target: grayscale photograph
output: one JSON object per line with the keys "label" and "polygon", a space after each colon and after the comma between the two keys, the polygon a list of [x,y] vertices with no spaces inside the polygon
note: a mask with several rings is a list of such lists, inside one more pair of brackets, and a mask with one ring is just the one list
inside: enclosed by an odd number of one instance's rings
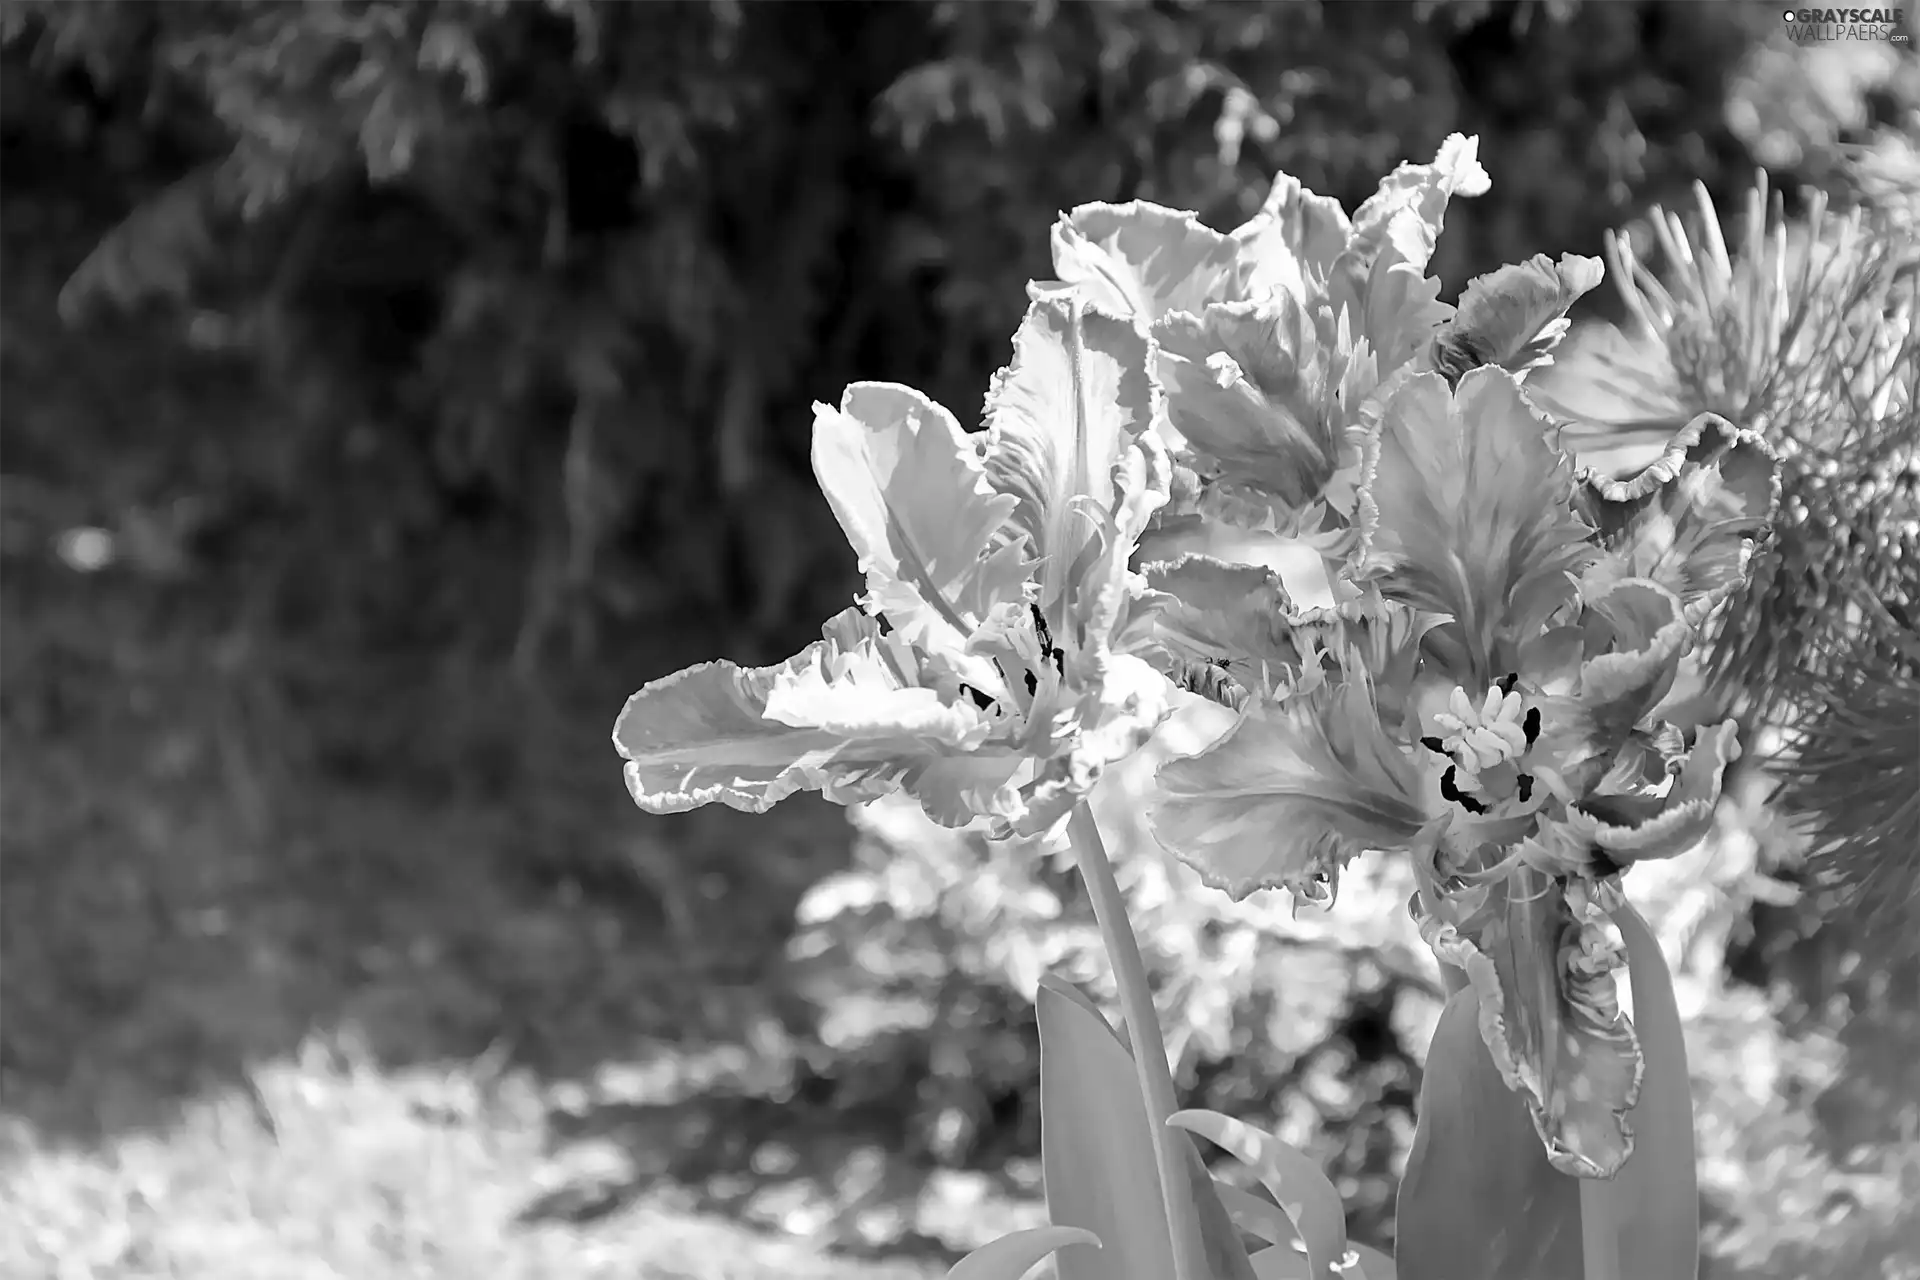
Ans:
{"label": "grayscale photograph", "polygon": [[1920,1280],[1920,66],[1917,9],[1784,7],[1776,0],[0,0],[0,1278],[49,1280]]}

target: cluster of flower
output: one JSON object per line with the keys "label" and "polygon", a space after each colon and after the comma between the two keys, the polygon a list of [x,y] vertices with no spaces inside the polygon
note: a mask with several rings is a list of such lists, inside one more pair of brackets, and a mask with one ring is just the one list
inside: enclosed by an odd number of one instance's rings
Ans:
{"label": "cluster of flower", "polygon": [[1687,423],[1650,463],[1622,472],[1582,468],[1524,384],[1565,334],[1567,309],[1603,278],[1597,258],[1539,256],[1472,281],[1454,307],[1426,273],[1449,199],[1486,190],[1474,140],[1453,136],[1430,165],[1401,165],[1353,215],[1281,174],[1257,217],[1229,234],[1147,202],[1077,208],[1053,229],[1054,281],[1039,282],[976,434],[911,388],[863,382],[816,412],[812,461],[821,487],[859,558],[866,593],[792,660],[764,669],[705,663],[646,686],[629,701],[614,731],[632,796],[650,813],[721,803],[756,812],[801,789],[851,804],[904,790],[936,821],[1006,836],[1063,833],[1105,771],[1143,746],[1184,699],[1208,697],[1236,713],[1231,728],[1196,754],[1166,763],[1139,802],[1158,841],[1236,899],[1266,887],[1329,901],[1350,858],[1374,850],[1411,858],[1419,888],[1410,906],[1506,1088],[1524,1101],[1545,1158],[1574,1179],[1612,1178],[1632,1154],[1643,1050],[1619,1003],[1621,875],[1637,862],[1686,852],[1707,830],[1736,741],[1731,723],[1686,732],[1661,716],[1679,667],[1714,607],[1741,583],[1777,496],[1774,459],[1758,438],[1710,414]]}

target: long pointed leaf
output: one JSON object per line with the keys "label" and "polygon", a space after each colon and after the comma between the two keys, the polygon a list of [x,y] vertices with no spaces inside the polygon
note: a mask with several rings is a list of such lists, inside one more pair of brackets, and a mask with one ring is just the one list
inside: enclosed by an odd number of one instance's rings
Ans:
{"label": "long pointed leaf", "polygon": [[1276,1137],[1223,1114],[1204,1110],[1187,1110],[1170,1117],[1169,1123],[1211,1140],[1248,1165],[1288,1215],[1305,1244],[1314,1280],[1337,1280],[1334,1268],[1346,1254],[1345,1213],[1338,1194],[1316,1162]]}
{"label": "long pointed leaf", "polygon": [[965,1256],[947,1274],[947,1280],[1019,1280],[1049,1255],[1070,1245],[1089,1245],[1098,1250],[1101,1242],[1090,1232],[1077,1228],[1050,1225],[1014,1232],[989,1242]]}
{"label": "long pointed leaf", "polygon": [[1164,1280],[1174,1274],[1172,1243],[1165,1217],[1147,1114],[1131,1059],[1106,1020],[1049,978],[1041,983],[1035,999],[1041,1044],[1042,1157],[1049,1216],[1054,1225],[1090,1230],[1105,1246],[1098,1253],[1078,1248],[1061,1253],[1056,1263],[1059,1280]]}
{"label": "long pointed leaf", "polygon": [[1179,1141],[1185,1157],[1189,1189],[1195,1205],[1200,1257],[1205,1261],[1207,1280],[1258,1280],[1239,1231],[1220,1195],[1223,1185],[1212,1177],[1193,1142],[1185,1133],[1169,1134]]}
{"label": "long pointed leaf", "polygon": [[1417,1132],[1397,1203],[1397,1263],[1401,1280],[1582,1280],[1579,1194],[1576,1181],[1552,1169],[1522,1099],[1505,1086],[1486,1049],[1477,1025],[1478,1003],[1471,989],[1451,995],[1442,1012],[1431,1043],[1420,1098]]}
{"label": "long pointed leaf", "polygon": [[1621,1273],[1636,1280],[1696,1280],[1699,1267],[1699,1202],[1693,1108],[1682,1023],[1668,968],[1656,936],[1630,904],[1613,915],[1628,951],[1636,1030],[1645,1064],[1639,1100],[1628,1116],[1635,1138],[1634,1151],[1615,1179],[1597,1184],[1590,1196],[1600,1198],[1619,1230]]}
{"label": "long pointed leaf", "polygon": [[1132,1054],[1125,1037],[1120,1030],[1115,1028],[1095,1002],[1076,986],[1054,974],[1050,973],[1041,976],[1039,986],[1054,995],[1068,1000],[1089,1016],[1090,1020],[1106,1030],[1117,1046],[1131,1059]]}
{"label": "long pointed leaf", "polygon": [[1290,1244],[1297,1241],[1298,1233],[1287,1213],[1274,1203],[1228,1183],[1216,1183],[1216,1194],[1238,1226],[1268,1244]]}
{"label": "long pointed leaf", "polygon": [[[1208,1280],[1257,1280],[1235,1228],[1234,1219],[1221,1202],[1222,1190],[1238,1190],[1215,1183],[1190,1139],[1183,1134],[1180,1139],[1185,1152],[1189,1186],[1195,1199],[1202,1255],[1208,1262]],[[1107,1029],[1114,1042],[1131,1062],[1131,1052],[1122,1036],[1083,992],[1069,983],[1049,975],[1042,979],[1042,987],[1079,1007],[1091,1021]]]}

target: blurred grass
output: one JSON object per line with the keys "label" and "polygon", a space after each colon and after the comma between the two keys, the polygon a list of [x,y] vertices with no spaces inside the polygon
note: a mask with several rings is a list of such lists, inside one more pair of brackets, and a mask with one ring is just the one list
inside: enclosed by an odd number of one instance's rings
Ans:
{"label": "blurred grass", "polygon": [[487,1081],[460,1067],[385,1070],[310,1042],[300,1053],[249,1071],[245,1087],[195,1101],[165,1131],[124,1133],[88,1150],[46,1142],[12,1119],[0,1156],[0,1273],[17,1278],[196,1276],[206,1280],[494,1276],[506,1280],[677,1279],[756,1276],[860,1280],[915,1280],[935,1273],[931,1265],[831,1258],[803,1238],[702,1213],[663,1195],[590,1223],[525,1219],[522,1206],[558,1181],[617,1175],[628,1154],[605,1145],[553,1154],[547,1148],[542,1098],[521,1080]]}

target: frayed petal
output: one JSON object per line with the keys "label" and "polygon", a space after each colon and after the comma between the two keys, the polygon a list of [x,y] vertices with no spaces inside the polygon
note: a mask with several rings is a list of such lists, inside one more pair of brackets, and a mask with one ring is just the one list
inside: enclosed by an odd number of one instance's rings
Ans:
{"label": "frayed petal", "polygon": [[1249,298],[1265,299],[1275,292],[1284,292],[1303,302],[1324,294],[1335,261],[1348,242],[1352,226],[1338,200],[1308,191],[1295,177],[1278,173],[1260,212],[1233,233],[1233,239],[1240,245]]}
{"label": "frayed petal", "polygon": [[1038,564],[1039,606],[1062,632],[1070,600],[1088,599],[1080,579],[1091,567],[1089,553],[1112,572],[1112,551],[1118,551],[1121,571],[1148,519],[1167,499],[1172,473],[1162,445],[1149,434],[1161,393],[1148,365],[1148,341],[1128,323],[1086,308],[1077,298],[1057,297],[1034,302],[1014,339],[1014,361],[996,375],[986,403],[985,468],[995,490],[1015,499],[1008,527],[1025,537]]}
{"label": "frayed petal", "polygon": [[1464,970],[1479,1001],[1479,1031],[1505,1084],[1525,1099],[1552,1166],[1569,1176],[1606,1178],[1615,1175],[1633,1151],[1633,1133],[1625,1115],[1638,1101],[1643,1065],[1635,1033],[1620,1008],[1615,974],[1626,965],[1623,947],[1611,936],[1604,906],[1581,884],[1566,885],[1531,868],[1490,886],[1483,906],[1458,922],[1431,915],[1421,922],[1423,933],[1439,958]]}
{"label": "frayed petal", "polygon": [[1609,773],[1620,750],[1671,689],[1682,659],[1692,646],[1695,631],[1686,620],[1677,597],[1654,583],[1629,579],[1589,598],[1583,627],[1560,628],[1539,638],[1530,654],[1536,661],[1564,663],[1574,654],[1587,653],[1570,677],[1565,667],[1532,675],[1548,693],[1539,700],[1543,729],[1532,758],[1553,770],[1577,796],[1587,794]]}
{"label": "frayed petal", "polygon": [[1592,795],[1570,811],[1564,821],[1569,833],[1600,856],[1601,874],[1642,861],[1675,857],[1690,851],[1711,832],[1727,767],[1741,756],[1736,722],[1730,720],[1701,731],[1693,747],[1675,765],[1677,772],[1665,795]]}
{"label": "frayed petal", "polygon": [[1586,471],[1576,492],[1577,509],[1599,530],[1601,543],[1611,554],[1594,565],[1591,574],[1648,578],[1664,584],[1681,598],[1689,618],[1697,623],[1746,579],[1753,550],[1769,537],[1780,484],[1775,456],[1762,438],[1712,414],[1700,414],[1672,436],[1657,461],[1620,477]]}
{"label": "frayed petal", "polygon": [[[1429,349],[1438,331],[1453,317],[1454,307],[1439,300],[1441,282],[1424,274],[1424,260],[1431,250],[1419,229],[1391,236],[1368,270],[1364,289],[1355,306],[1346,308],[1358,337],[1366,341],[1384,372],[1408,366],[1415,356]],[[1420,222],[1414,212],[1406,211],[1395,216],[1395,224],[1416,229]],[[1418,265],[1405,255],[1416,250],[1422,259]],[[1404,247],[1409,242],[1419,248],[1413,251]],[[1336,303],[1345,301],[1336,290]]]}
{"label": "frayed petal", "polygon": [[1476,366],[1494,365],[1519,375],[1552,362],[1552,353],[1569,328],[1565,315],[1574,302],[1601,283],[1605,270],[1600,259],[1567,254],[1557,262],[1541,253],[1522,263],[1504,266],[1467,284],[1455,315],[1435,339],[1431,356],[1434,367],[1453,383]]}
{"label": "frayed petal", "polygon": [[1199,314],[1174,313],[1154,325],[1154,337],[1162,349],[1170,421],[1196,450],[1229,468],[1240,482],[1295,512],[1317,500],[1341,458],[1344,425],[1335,391],[1344,372],[1343,356],[1317,328],[1314,317],[1289,295],[1280,293],[1268,301],[1212,305]]}
{"label": "frayed petal", "polygon": [[913,643],[955,650],[994,603],[1018,598],[1027,570],[1017,546],[988,554],[1017,501],[994,492],[971,441],[948,411],[912,388],[886,383],[855,383],[846,389],[839,410],[816,404],[811,458],[818,482],[854,550],[867,583],[867,604]]}
{"label": "frayed petal", "polygon": [[1043,835],[1065,821],[1076,804],[1092,791],[1107,769],[1140,749],[1172,713],[1171,688],[1167,680],[1143,661],[1130,655],[1111,655],[1097,689],[1078,703],[1073,731],[1063,747],[1038,763],[1034,781],[1022,790],[1023,810],[1011,833],[1023,835]]}
{"label": "frayed petal", "polygon": [[1239,901],[1258,889],[1284,887],[1306,898],[1323,898],[1346,861],[1361,850],[1399,848],[1413,840],[1430,818],[1420,802],[1421,777],[1401,747],[1383,731],[1374,694],[1363,672],[1354,670],[1341,680],[1254,707],[1223,737],[1194,756],[1171,761],[1160,768],[1148,812],[1151,829],[1162,844],[1198,871],[1205,881]]}
{"label": "frayed petal", "polygon": [[653,813],[681,812],[713,803],[759,813],[796,791],[817,790],[838,803],[856,803],[898,790],[912,771],[936,759],[980,749],[994,732],[995,721],[956,691],[950,698],[916,684],[921,675],[907,647],[882,635],[874,621],[851,609],[829,623],[829,636],[777,666],[747,669],[728,662],[703,663],[649,684],[630,697],[613,729],[629,789],[639,807]]}
{"label": "frayed petal", "polygon": [[[1454,134],[1445,139],[1431,165],[1403,163],[1379,183],[1377,191],[1355,212],[1345,262],[1366,272],[1390,238],[1401,238],[1401,259],[1424,272],[1443,226],[1447,204],[1453,196],[1471,197],[1483,194],[1490,188],[1490,179],[1477,158],[1477,138]],[[1399,217],[1405,212],[1415,215],[1410,223]]]}
{"label": "frayed petal", "polygon": [[1134,200],[1125,204],[1092,203],[1078,207],[1057,222],[1052,232],[1053,262],[1061,283],[1080,293],[1089,304],[1144,328],[1171,311],[1197,312],[1210,302],[1236,298],[1240,248],[1233,238],[1206,227],[1194,214]]}
{"label": "frayed petal", "polygon": [[1293,607],[1277,572],[1261,566],[1234,564],[1204,555],[1186,555],[1170,563],[1147,565],[1142,572],[1155,600],[1152,630],[1142,643],[1167,656],[1171,669],[1202,663],[1223,669],[1248,693],[1263,694],[1271,691],[1274,682],[1294,675],[1304,660],[1288,620]]}
{"label": "frayed petal", "polygon": [[1428,647],[1441,664],[1464,688],[1485,688],[1501,673],[1494,664],[1526,628],[1573,594],[1571,574],[1590,556],[1589,529],[1568,511],[1571,465],[1548,441],[1548,425],[1527,402],[1511,373],[1485,367],[1469,372],[1454,389],[1437,373],[1417,373],[1402,381],[1369,437],[1363,509],[1370,536],[1367,571],[1386,593],[1426,611],[1450,615],[1452,621],[1435,632]]}

